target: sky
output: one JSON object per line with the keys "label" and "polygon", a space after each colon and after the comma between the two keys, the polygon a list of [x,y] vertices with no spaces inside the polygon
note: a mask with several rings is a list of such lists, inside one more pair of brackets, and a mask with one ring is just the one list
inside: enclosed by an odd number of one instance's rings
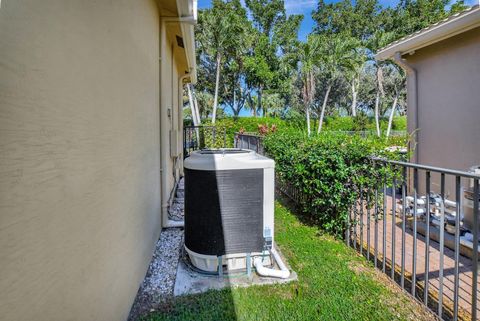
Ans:
{"label": "sky", "polygon": [[[285,0],[285,5],[287,14],[303,14],[304,18],[299,32],[299,38],[304,41],[312,29],[314,24],[311,17],[311,13],[315,8],[318,0]],[[397,4],[399,0],[380,0],[380,3],[384,6],[393,6]],[[198,5],[199,8],[208,8],[211,4],[211,0],[199,0]],[[478,0],[466,0],[465,3],[471,5],[478,3]],[[326,1],[329,2],[337,2],[335,1]]]}

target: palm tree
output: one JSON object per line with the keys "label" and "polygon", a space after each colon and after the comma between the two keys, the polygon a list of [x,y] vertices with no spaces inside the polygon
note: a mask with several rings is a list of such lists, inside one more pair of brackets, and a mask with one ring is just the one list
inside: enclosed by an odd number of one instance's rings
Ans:
{"label": "palm tree", "polygon": [[253,117],[255,118],[258,116],[257,113],[257,96],[252,96],[252,90],[249,88],[247,93],[246,94],[247,100],[246,109],[251,111]]}
{"label": "palm tree", "polygon": [[214,0],[212,4],[212,8],[201,11],[200,10],[196,36],[200,52],[215,58],[215,66],[216,70],[215,77],[214,97],[212,113],[212,124],[215,123],[217,111],[219,96],[220,77],[223,60],[230,50],[234,50],[243,44],[243,36],[246,32],[246,12],[239,0],[235,0],[227,2],[220,0]]}
{"label": "palm tree", "polygon": [[371,54],[370,59],[376,69],[376,87],[375,112],[374,110],[377,136],[381,136],[380,123],[379,117],[380,119],[381,100],[385,97],[384,82],[384,74],[383,69],[390,63],[382,61],[375,60],[373,53],[374,53],[385,46],[389,43],[394,40],[395,36],[392,32],[385,32],[380,30],[374,33],[368,40],[366,45]]}
{"label": "palm tree", "polygon": [[320,133],[322,129],[323,121],[329,97],[332,87],[341,74],[353,69],[355,67],[354,63],[356,62],[355,58],[356,54],[355,50],[357,42],[352,39],[352,38],[341,35],[332,35],[325,37],[326,36],[320,38],[320,70],[326,80],[325,91],[317,129],[317,133]]}
{"label": "palm tree", "polygon": [[375,115],[375,119],[377,136],[380,137],[381,135],[379,116],[380,114],[380,99],[384,97],[385,93],[383,84],[384,78],[383,72],[382,65],[383,64],[380,63],[376,64],[377,69],[376,71],[377,93],[376,91],[375,109],[374,113]]}
{"label": "palm tree", "polygon": [[344,61],[344,73],[349,82],[351,90],[352,97],[351,102],[351,115],[355,118],[356,113],[361,74],[365,63],[365,51],[362,47],[361,43],[358,39],[347,36],[342,36],[342,41],[344,53],[347,55],[343,57]]}
{"label": "palm tree", "polygon": [[392,98],[392,104],[390,110],[388,125],[386,135],[387,139],[391,132],[392,125],[394,116],[398,105],[404,103],[406,93],[405,88],[406,77],[405,76],[402,69],[397,66],[392,64],[387,70],[387,76],[385,80],[386,89],[391,92]]}
{"label": "palm tree", "polygon": [[300,77],[302,85],[302,98],[306,114],[307,128],[308,135],[311,135],[310,113],[316,92],[316,71],[318,67],[320,44],[321,44],[320,37],[316,35],[310,35],[307,40],[307,42],[302,44],[299,51],[300,71]]}
{"label": "palm tree", "polygon": [[281,97],[279,93],[266,93],[264,96],[264,103],[263,101],[264,110],[267,110],[266,115],[269,117],[281,117],[285,108],[285,100]]}

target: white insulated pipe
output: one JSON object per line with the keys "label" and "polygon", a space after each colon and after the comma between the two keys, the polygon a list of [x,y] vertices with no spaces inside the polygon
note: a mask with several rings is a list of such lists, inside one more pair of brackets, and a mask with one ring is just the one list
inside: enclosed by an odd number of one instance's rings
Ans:
{"label": "white insulated pipe", "polygon": [[167,220],[166,224],[164,224],[163,228],[183,228],[184,226],[184,221],[179,221]]}
{"label": "white insulated pipe", "polygon": [[270,252],[280,269],[279,270],[268,268],[263,265],[261,257],[256,257],[254,261],[254,266],[257,272],[260,276],[269,277],[273,277],[285,279],[290,276],[290,272],[282,260],[280,256],[276,250],[273,247]]}

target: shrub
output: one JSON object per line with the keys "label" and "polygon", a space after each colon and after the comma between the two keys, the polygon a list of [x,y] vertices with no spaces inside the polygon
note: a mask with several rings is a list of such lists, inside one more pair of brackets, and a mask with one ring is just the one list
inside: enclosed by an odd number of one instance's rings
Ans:
{"label": "shrub", "polygon": [[[205,130],[203,140],[205,143],[204,147],[223,147],[223,132],[225,129],[226,135],[226,147],[234,147],[234,137],[236,132],[248,133],[267,134],[268,132],[283,131],[306,133],[306,126],[305,121],[284,120],[279,118],[267,117],[239,117],[237,118],[229,117],[217,119],[215,126],[217,127],[215,140],[212,130]],[[374,136],[376,127],[374,118],[362,115],[355,118],[348,116],[335,116],[327,117],[323,126],[323,133],[330,131],[353,131],[364,130],[371,131]],[[395,117],[392,128],[394,130],[406,130],[406,117]],[[381,119],[380,123],[382,131],[387,130],[388,119]],[[318,127],[318,120],[312,119],[312,130],[314,133],[317,125]],[[205,121],[204,126],[210,126],[210,123]],[[191,125],[186,120],[185,125]]]}
{"label": "shrub", "polygon": [[368,126],[370,121],[368,117],[363,113],[359,113],[357,116],[353,117],[353,130],[356,131],[363,131],[367,130],[367,126]]}
{"label": "shrub", "polygon": [[404,116],[396,116],[398,117],[394,117],[392,127],[395,130],[407,130],[407,118]]}
{"label": "shrub", "polygon": [[309,137],[299,132],[287,131],[281,131],[266,136],[264,140],[265,149],[268,155],[275,159],[277,178],[282,182],[287,182],[302,193],[299,206],[302,211],[312,217],[323,229],[338,236],[343,235],[349,211],[357,198],[357,191],[355,187],[362,186],[366,187],[373,186],[377,177],[385,174],[386,169],[375,169],[372,164],[371,156],[389,156],[385,150],[386,146],[385,139],[363,138],[356,135],[350,136],[343,134],[326,132],[321,135]]}
{"label": "shrub", "polygon": [[[277,130],[286,129],[288,126],[287,122],[279,118],[263,117],[240,117],[235,119],[230,117],[217,120],[215,125],[217,129],[217,135],[223,135],[223,133],[224,129],[226,133],[226,147],[234,147],[234,137],[237,132],[265,134],[269,132],[273,132]],[[223,147],[223,136],[221,140],[216,139],[215,144],[209,144],[206,142],[213,142],[212,134],[212,130],[206,130],[205,135],[206,147]],[[203,125],[209,126],[210,124],[206,123]]]}
{"label": "shrub", "polygon": [[354,127],[353,117],[327,117],[325,120],[325,129],[333,131],[352,131]]}
{"label": "shrub", "polygon": [[[367,117],[363,114],[359,114],[359,115],[355,117],[347,116],[333,116],[325,118],[324,130],[333,131],[369,131],[376,132],[376,125],[374,117]],[[394,130],[407,130],[406,121],[407,121],[405,116],[398,116],[393,119],[392,128]],[[388,118],[380,118],[380,128],[384,133],[387,129],[388,125]]]}

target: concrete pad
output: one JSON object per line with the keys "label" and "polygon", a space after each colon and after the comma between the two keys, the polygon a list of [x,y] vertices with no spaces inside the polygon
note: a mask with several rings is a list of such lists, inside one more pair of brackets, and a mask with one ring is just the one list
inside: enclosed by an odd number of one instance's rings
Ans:
{"label": "concrete pad", "polygon": [[200,273],[191,268],[186,262],[187,259],[183,254],[177,268],[176,279],[174,289],[174,296],[203,293],[209,290],[215,289],[217,290],[229,287],[245,287],[253,285],[262,285],[286,283],[298,280],[297,274],[291,270],[278,248],[276,248],[286,266],[290,269],[291,273],[289,278],[285,279],[265,277],[261,277],[256,273],[254,267],[249,278],[245,271],[235,272],[231,272],[221,277],[217,275],[208,275]]}

